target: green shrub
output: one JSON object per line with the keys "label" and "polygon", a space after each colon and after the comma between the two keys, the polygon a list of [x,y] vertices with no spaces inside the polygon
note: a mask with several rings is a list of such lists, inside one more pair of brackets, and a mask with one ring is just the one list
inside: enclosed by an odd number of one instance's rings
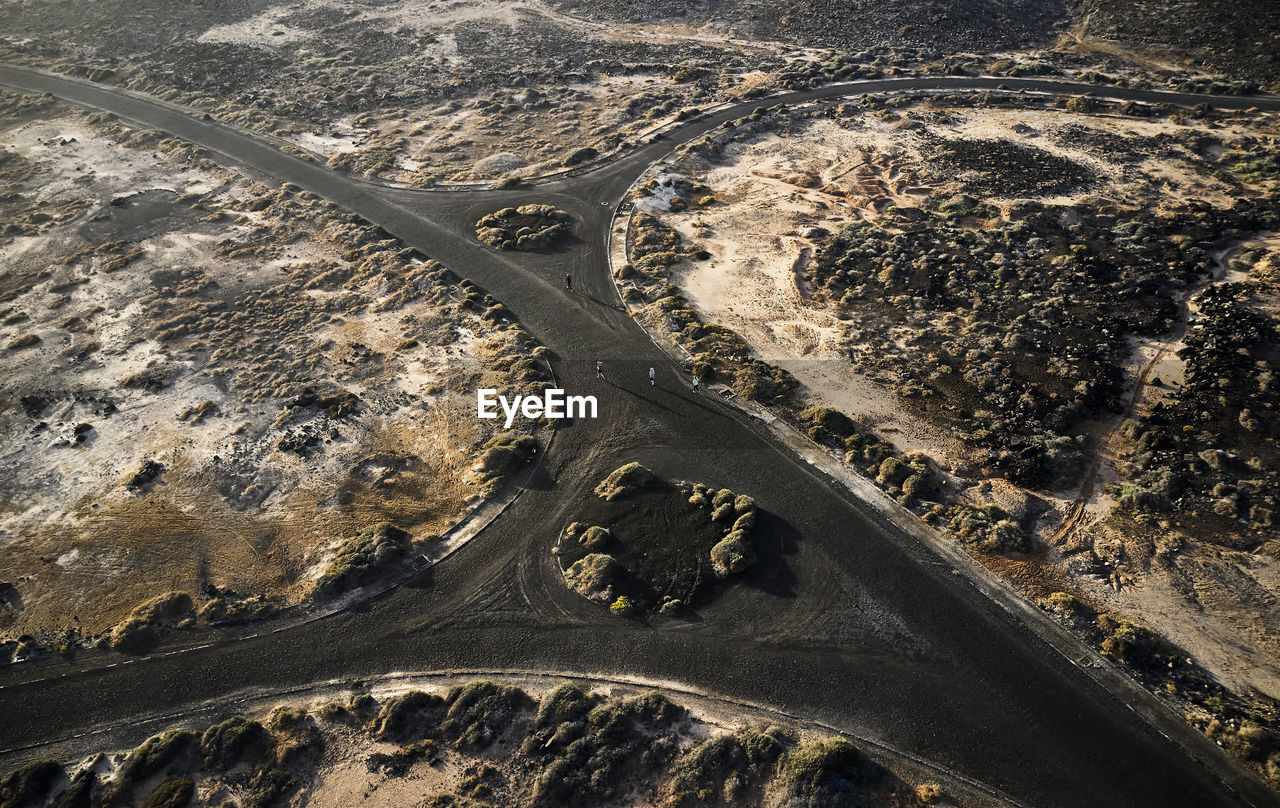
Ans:
{"label": "green shrub", "polygon": [[723,488],[716,492],[712,500],[712,504],[713,508],[719,508],[725,505],[732,506],[735,496],[731,489]]}
{"label": "green shrub", "polygon": [[755,511],[751,510],[740,515],[735,521],[731,529],[733,531],[742,531],[746,533],[750,533],[754,529],[756,517]]}
{"label": "green shrub", "polygon": [[149,739],[126,755],[117,768],[112,779],[103,790],[102,801],[103,808],[112,808],[129,803],[133,791],[138,784],[163,773],[182,771],[190,768],[200,741],[194,732],[183,730],[170,730]]}
{"label": "green shrub", "polygon": [[581,558],[566,570],[564,576],[570,586],[584,596],[594,599],[609,599],[611,587],[617,580],[623,569],[613,557],[605,554],[593,553]]}
{"label": "green shrub", "polygon": [[836,410],[826,407],[809,407],[802,410],[799,414],[800,418],[809,424],[808,434],[815,440],[823,440],[829,435],[841,440],[856,433],[856,425],[848,416]]}
{"label": "green shrub", "polygon": [[711,516],[713,521],[720,521],[732,518],[734,515],[734,509],[732,503],[727,502],[713,509]]}
{"label": "green shrub", "polygon": [[734,511],[738,514],[744,514],[755,510],[755,502],[753,498],[744,494],[736,496],[733,502]]}
{"label": "green shrub", "polygon": [[633,462],[624,465],[609,474],[594,490],[597,495],[609,501],[637,492],[657,480],[657,476],[651,471],[637,462]]}
{"label": "green shrub", "polygon": [[64,774],[62,765],[50,759],[29,764],[9,774],[0,785],[0,808],[20,808],[24,806],[40,804],[55,784]]}
{"label": "green shrub", "polygon": [[510,474],[534,455],[537,448],[537,441],[530,435],[513,432],[504,432],[496,435],[487,442],[482,449],[477,468],[485,479],[492,480],[500,479]]}
{"label": "green shrub", "polygon": [[847,790],[847,784],[860,784],[872,781],[877,772],[853,744],[844,738],[834,737],[812,741],[795,748],[782,761],[782,775],[787,791],[792,795],[809,801],[822,800],[824,796],[833,796],[837,790]]}
{"label": "green shrub", "polygon": [[313,586],[313,598],[329,598],[371,582],[385,570],[405,557],[409,549],[412,536],[388,522],[383,522],[363,529],[355,536],[345,542],[330,565]]}
{"label": "green shrub", "polygon": [[890,484],[899,484],[910,474],[911,470],[902,460],[896,457],[888,457],[880,465],[878,475],[878,479],[882,482]]}
{"label": "green shrub", "polygon": [[599,155],[598,150],[589,146],[585,146],[574,149],[563,159],[562,164],[567,167],[571,167],[595,158]]}
{"label": "green shrub", "polygon": [[614,600],[610,605],[610,610],[615,614],[622,616],[628,616],[632,614],[636,611],[637,605],[633,599],[625,595],[621,595]]}
{"label": "green shrub", "polygon": [[580,720],[590,711],[594,701],[575,684],[565,682],[544,695],[540,701],[534,721],[534,729],[542,729]]}
{"label": "green shrub", "polygon": [[164,781],[152,791],[143,804],[142,808],[184,808],[190,804],[195,794],[194,781],[183,778],[172,778]]}
{"label": "green shrub", "polygon": [[734,373],[733,387],[736,392],[746,398],[764,403],[779,403],[785,401],[796,388],[798,384],[792,375],[784,369],[759,360],[749,359]]}
{"label": "green shrub", "polygon": [[722,575],[728,575],[743,572],[755,563],[755,554],[748,534],[741,530],[731,532],[711,549],[711,559],[718,573]]}
{"label": "green shrub", "polygon": [[240,716],[236,716],[209,727],[202,736],[200,747],[205,767],[212,771],[228,771],[243,762],[250,762],[260,757],[272,743],[270,735],[259,722]]}
{"label": "green shrub", "polygon": [[180,623],[194,617],[194,603],[187,593],[174,591],[163,594],[144,602],[134,609],[126,619],[114,628],[108,638],[109,647],[128,652],[139,652],[149,647],[163,634],[171,630]]}
{"label": "green shrub", "polygon": [[444,700],[438,696],[420,691],[410,691],[387,699],[371,727],[374,736],[380,740],[402,743],[422,738],[432,731],[444,706]]}
{"label": "green shrub", "polygon": [[592,526],[583,531],[578,540],[581,544],[589,549],[597,549],[602,547],[608,543],[613,536],[607,528],[596,526]]}
{"label": "green shrub", "polygon": [[750,797],[749,789],[764,780],[771,771],[774,762],[784,753],[788,740],[780,728],[772,727],[763,730],[749,728],[730,734],[720,735],[695,744],[673,761],[668,779],[663,790],[663,808],[689,808],[723,800],[728,804],[746,804]]}
{"label": "green shrub", "polygon": [[481,681],[467,684],[453,689],[446,698],[446,711],[440,726],[441,738],[453,742],[454,748],[475,751],[487,748],[510,727],[517,715],[533,706],[531,701],[523,691],[516,687]]}

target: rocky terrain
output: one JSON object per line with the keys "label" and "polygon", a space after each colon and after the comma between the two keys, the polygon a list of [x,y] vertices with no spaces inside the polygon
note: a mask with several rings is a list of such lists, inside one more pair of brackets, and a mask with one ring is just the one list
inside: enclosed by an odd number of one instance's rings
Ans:
{"label": "rocky terrain", "polygon": [[[0,497],[3,605],[0,622],[6,656],[103,637],[137,607],[140,624],[247,618],[317,595],[333,596],[430,543],[538,448],[532,439],[500,454],[471,413],[471,387],[550,378],[533,342],[494,299],[371,226],[298,189],[269,187],[221,169],[190,146],[113,121],[7,93],[2,98],[3,128],[0,258],[5,267],[0,294],[0,464],[5,481]],[[386,521],[400,531],[362,537],[361,531]],[[182,593],[149,607],[152,597]]]}
{"label": "rocky terrain", "polygon": [[[1143,55],[1153,32],[1169,28],[1148,22],[1169,13],[1166,2],[1070,6],[1053,0],[1024,0],[1014,3],[837,4],[798,0],[777,8],[752,2],[672,4],[469,0],[465,3],[328,0],[314,4],[267,3],[175,10],[166,2],[73,4],[11,0],[0,5],[0,58],[125,86],[189,105],[273,136],[341,170],[420,187],[444,182],[495,183],[564,170],[644,140],[658,128],[721,101],[825,82],[921,70],[951,73],[1059,73],[1102,83],[1137,81],[1167,83],[1226,81],[1239,89],[1274,80],[1268,48],[1277,31],[1273,13],[1256,7],[1245,14],[1257,35],[1246,38],[1259,58],[1233,57],[1225,44],[1240,39],[1227,31],[1194,37],[1198,54],[1190,74],[1180,58]],[[1198,7],[1175,12],[1210,30],[1213,15]]]}
{"label": "rocky terrain", "polygon": [[[618,272],[624,298],[652,329],[672,333],[692,356],[693,373],[775,408],[923,517],[956,535],[989,566],[1052,609],[1071,597],[1068,620],[1100,644],[1124,621],[1150,648],[1169,641],[1166,672],[1193,660],[1203,671],[1169,686],[1213,720],[1274,724],[1280,687],[1280,626],[1274,620],[1280,541],[1274,516],[1280,473],[1276,458],[1274,370],[1280,348],[1275,290],[1277,170],[1269,152],[1277,124],[1271,116],[1200,116],[1066,100],[1053,109],[1018,97],[959,102],[934,97],[764,111],[686,150],[639,183],[630,231],[629,264]],[[1244,756],[1264,761],[1273,753],[1266,739]],[[774,380],[765,393],[742,371]]]}

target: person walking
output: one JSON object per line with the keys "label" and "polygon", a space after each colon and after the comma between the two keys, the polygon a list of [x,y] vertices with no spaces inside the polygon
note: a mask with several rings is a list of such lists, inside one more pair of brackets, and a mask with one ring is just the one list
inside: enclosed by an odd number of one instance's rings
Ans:
{"label": "person walking", "polygon": [[650,367],[648,373],[649,379],[651,386],[655,386],[655,369],[652,367]]}
{"label": "person walking", "polygon": [[605,378],[603,365],[602,361],[597,361],[596,366],[596,370],[597,378],[603,379]]}
{"label": "person walking", "polygon": [[699,380],[697,376],[692,376],[692,385],[694,393],[699,393],[700,389],[699,384]]}
{"label": "person walking", "polygon": [[567,290],[572,291],[572,278],[571,274],[565,273],[565,286]]}

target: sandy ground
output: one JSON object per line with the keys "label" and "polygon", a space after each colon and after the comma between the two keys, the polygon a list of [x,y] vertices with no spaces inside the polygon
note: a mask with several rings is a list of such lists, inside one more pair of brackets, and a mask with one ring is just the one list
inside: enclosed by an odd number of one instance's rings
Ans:
{"label": "sandy ground", "polygon": [[[528,176],[559,169],[568,151],[585,145],[609,152],[619,140],[631,139],[673,120],[680,109],[701,96],[700,104],[768,82],[771,72],[741,69],[708,99],[703,89],[673,77],[674,65],[616,72],[588,68],[589,79],[545,87],[525,84],[469,98],[468,92],[418,108],[353,113],[334,120],[325,131],[284,124],[276,133],[328,159],[356,156],[370,149],[390,148],[394,164],[373,171],[388,180],[418,185],[439,181],[484,181],[506,176]],[[470,2],[407,0],[374,4],[352,0],[329,0],[308,5],[306,11],[419,38],[426,43],[414,59],[463,76],[477,68],[474,55],[458,44],[476,26],[517,33],[538,42],[548,30],[569,41],[599,42],[619,46],[688,46],[735,54],[777,54],[779,43],[736,39],[730,26],[712,19],[700,27],[668,22],[640,23],[596,22],[565,14],[537,0],[510,3],[481,0]],[[292,24],[297,4],[277,4],[239,22],[212,27],[197,38],[199,42],[253,47],[272,52],[313,43],[317,31]],[[788,46],[788,57],[802,61],[821,57],[822,50]],[[653,110],[659,98],[676,102],[669,110]],[[324,56],[316,51],[316,70],[325,70]]]}
{"label": "sandy ground", "polygon": [[[1026,143],[1089,167],[1100,180],[1085,191],[1037,198],[1044,203],[1141,205],[1169,194],[1200,199],[1230,207],[1233,188],[1215,176],[1189,143],[1202,136],[1224,141],[1250,133],[1237,123],[1208,132],[1202,124],[1086,115],[1056,110],[945,110],[925,104],[887,116],[862,116],[846,122],[820,118],[793,124],[789,132],[753,135],[731,143],[711,162],[694,155],[657,170],[657,188],[637,202],[712,254],[710,260],[684,262],[673,268],[672,278],[704,320],[722,324],[740,333],[762,358],[787,368],[801,383],[809,401],[837,408],[878,429],[902,449],[926,452],[945,469],[959,469],[974,458],[944,427],[917,418],[894,393],[894,379],[858,370],[859,351],[879,349],[848,343],[857,326],[808,296],[801,271],[825,232],[854,219],[876,220],[888,206],[917,206],[929,195],[946,199],[955,183],[929,165],[928,146],[939,138],[1002,138]],[[1036,494],[1052,507],[1038,527],[1060,539],[1046,554],[1050,569],[1035,573],[1040,587],[1050,578],[1076,582],[1117,612],[1135,616],[1181,645],[1231,687],[1280,695],[1280,628],[1261,616],[1275,600],[1279,579],[1271,556],[1202,550],[1184,554],[1170,569],[1148,564],[1142,578],[1075,573],[1076,563],[1058,554],[1067,544],[1104,547],[1117,539],[1105,521],[1115,503],[1106,485],[1118,481],[1124,417],[1091,426],[1104,448],[1087,496],[1074,489]],[[1176,357],[1186,325],[1165,337],[1135,344],[1129,372],[1138,383],[1131,416],[1137,416],[1181,385],[1181,363]],[[1027,509],[1027,493],[998,479],[966,489],[966,497],[997,502],[1014,514]],[[669,203],[681,180],[707,184],[717,202],[672,212]],[[1115,137],[1135,148],[1114,152]],[[1225,267],[1214,280],[1238,279]],[[1064,518],[1075,538],[1064,536]]]}
{"label": "sandy ground", "polygon": [[[502,351],[507,336],[473,318],[449,322],[427,298],[402,306],[390,297],[396,286],[374,281],[334,285],[317,281],[325,272],[350,273],[356,266],[300,207],[286,246],[259,251],[275,223],[268,213],[247,209],[266,190],[220,170],[117,144],[76,112],[11,125],[2,135],[7,147],[38,167],[18,190],[37,207],[78,211],[31,234],[0,240],[6,302],[0,305],[0,395],[0,579],[17,587],[0,615],[4,635],[73,628],[89,637],[109,627],[142,600],[173,588],[198,593],[209,585],[286,601],[298,598],[341,541],[366,524],[391,519],[421,538],[442,531],[485,491],[470,477],[475,445],[483,439],[458,388],[486,372],[483,360]],[[357,413],[334,418],[315,406],[289,407],[307,388],[327,397],[349,392],[361,400]],[[188,316],[188,304],[209,315],[188,337],[169,337],[164,326]],[[146,460],[164,468],[154,483],[131,489],[127,484]],[[103,244],[126,243],[137,257],[112,270]],[[23,337],[38,343],[15,349]],[[292,439],[302,452],[283,448]]]}

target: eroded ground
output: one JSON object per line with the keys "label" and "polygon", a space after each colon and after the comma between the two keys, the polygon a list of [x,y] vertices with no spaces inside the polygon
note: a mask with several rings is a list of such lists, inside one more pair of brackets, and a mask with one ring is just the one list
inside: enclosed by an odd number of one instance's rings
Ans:
{"label": "eroded ground", "polygon": [[389,520],[423,543],[447,528],[508,469],[474,467],[486,439],[461,390],[507,382],[513,358],[527,359],[534,346],[499,305],[437,264],[305,192],[265,186],[222,170],[184,145],[104,119],[46,105],[34,113],[31,100],[5,95],[3,216],[0,339],[0,475],[0,542],[4,598],[0,633],[97,636],[145,599],[175,589],[196,597],[288,603],[304,598],[340,544],[364,527]]}
{"label": "eroded ground", "polygon": [[[673,332],[707,374],[744,396],[783,407],[819,442],[828,443],[924,517],[958,535],[992,567],[1056,610],[1071,592],[1070,616],[1096,642],[1134,629],[1117,627],[1113,615],[1124,615],[1164,636],[1245,701],[1224,711],[1231,721],[1273,721],[1280,689],[1279,538],[1275,516],[1280,480],[1274,373],[1278,358],[1275,193],[1280,173],[1268,146],[1277,131],[1274,116],[1168,115],[1132,107],[1049,106],[1019,98],[992,106],[904,98],[758,114],[653,171],[638,187],[623,294],[650,327]],[[765,397],[726,361],[747,353],[785,372]],[[1141,668],[1181,659],[1124,647],[1108,652]],[[1170,693],[1204,688],[1190,672]]]}

